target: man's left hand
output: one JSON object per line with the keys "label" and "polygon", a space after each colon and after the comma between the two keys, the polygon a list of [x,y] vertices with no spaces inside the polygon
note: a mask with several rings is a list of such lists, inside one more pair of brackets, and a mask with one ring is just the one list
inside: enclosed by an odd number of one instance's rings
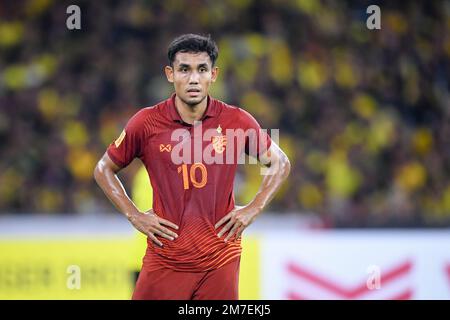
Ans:
{"label": "man's left hand", "polygon": [[219,238],[229,231],[228,235],[224,238],[225,243],[235,235],[236,240],[237,239],[242,236],[241,235],[245,228],[249,226],[260,212],[257,210],[249,206],[234,206],[236,207],[225,216],[216,223],[215,228],[219,228],[221,225],[226,224],[221,230],[218,234]]}

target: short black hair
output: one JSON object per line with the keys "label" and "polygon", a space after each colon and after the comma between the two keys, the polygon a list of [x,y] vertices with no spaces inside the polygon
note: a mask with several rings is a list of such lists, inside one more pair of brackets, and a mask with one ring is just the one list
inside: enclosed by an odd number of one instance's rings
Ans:
{"label": "short black hair", "polygon": [[174,39],[168,48],[168,57],[170,65],[172,66],[177,52],[190,52],[194,53],[201,52],[206,52],[209,56],[211,60],[213,67],[218,57],[218,48],[216,44],[212,39],[210,35],[206,36],[195,34],[184,34]]}

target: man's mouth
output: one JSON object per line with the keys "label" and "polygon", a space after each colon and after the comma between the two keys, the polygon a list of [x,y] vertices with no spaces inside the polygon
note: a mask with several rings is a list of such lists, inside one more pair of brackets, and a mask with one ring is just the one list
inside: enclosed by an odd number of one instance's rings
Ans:
{"label": "man's mouth", "polygon": [[192,88],[187,90],[189,96],[193,97],[194,96],[198,96],[200,94],[201,90],[196,88]]}

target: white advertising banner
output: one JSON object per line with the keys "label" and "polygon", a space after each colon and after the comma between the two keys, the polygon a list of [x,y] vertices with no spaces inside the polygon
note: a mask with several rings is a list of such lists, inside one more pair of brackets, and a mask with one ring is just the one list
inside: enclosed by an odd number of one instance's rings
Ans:
{"label": "white advertising banner", "polygon": [[266,232],[261,240],[261,299],[267,299],[450,299],[450,231],[374,231],[370,230],[297,232],[290,230],[284,232]]}

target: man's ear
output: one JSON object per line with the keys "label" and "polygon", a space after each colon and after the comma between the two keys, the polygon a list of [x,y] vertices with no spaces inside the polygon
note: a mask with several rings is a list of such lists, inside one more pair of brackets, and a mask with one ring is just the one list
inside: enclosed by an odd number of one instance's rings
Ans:
{"label": "man's ear", "polygon": [[167,79],[170,83],[173,83],[174,79],[173,81],[173,68],[170,66],[166,66],[165,68],[165,72]]}
{"label": "man's ear", "polygon": [[215,82],[218,76],[219,72],[219,68],[216,66],[212,68],[212,82]]}

